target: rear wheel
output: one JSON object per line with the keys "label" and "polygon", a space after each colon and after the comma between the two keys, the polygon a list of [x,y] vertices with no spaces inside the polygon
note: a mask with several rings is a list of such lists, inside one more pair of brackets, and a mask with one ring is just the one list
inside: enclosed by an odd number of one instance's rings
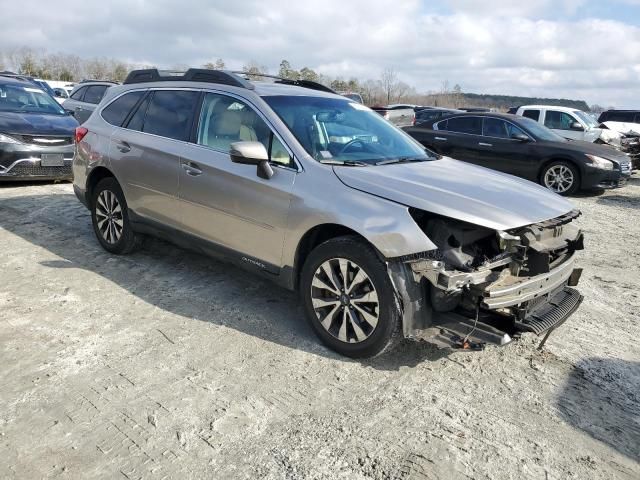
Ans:
{"label": "rear wheel", "polygon": [[127,206],[121,187],[112,176],[99,181],[93,191],[91,205],[92,221],[95,234],[104,249],[114,254],[125,254],[130,252],[137,246],[137,237],[130,224]]}
{"label": "rear wheel", "polygon": [[401,322],[393,287],[384,264],[369,245],[355,237],[340,237],[321,244],[312,251],[302,270],[300,290],[307,318],[318,337],[328,346],[339,353],[351,357],[369,357],[377,355],[389,349],[401,339]]}
{"label": "rear wheel", "polygon": [[570,163],[562,161],[555,161],[546,165],[541,173],[540,180],[541,184],[547,188],[561,195],[569,195],[575,193],[579,189],[580,181],[579,173],[576,167]]}

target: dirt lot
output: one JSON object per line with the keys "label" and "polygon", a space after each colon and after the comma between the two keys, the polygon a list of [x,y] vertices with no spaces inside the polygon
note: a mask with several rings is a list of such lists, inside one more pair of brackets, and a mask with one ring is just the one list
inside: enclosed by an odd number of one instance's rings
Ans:
{"label": "dirt lot", "polygon": [[234,267],[192,254],[158,241],[149,241],[145,249],[126,257],[114,257],[101,250],[91,231],[89,214],[74,198],[70,184],[0,187],[0,478],[161,478],[530,479],[640,479],[640,178],[636,176],[627,188],[572,200],[585,214],[580,220],[588,244],[580,259],[585,271],[580,287],[586,298],[578,313],[551,337],[543,352],[536,351],[536,338],[527,336],[511,346],[472,353],[439,351],[424,343],[408,342],[393,354],[368,361],[349,361],[320,346],[305,323],[295,296]]}

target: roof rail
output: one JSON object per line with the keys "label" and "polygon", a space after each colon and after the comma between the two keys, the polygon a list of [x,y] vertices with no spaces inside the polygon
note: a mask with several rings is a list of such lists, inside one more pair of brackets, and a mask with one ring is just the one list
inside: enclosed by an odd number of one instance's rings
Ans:
{"label": "roof rail", "polygon": [[87,79],[83,79],[80,81],[76,83],[83,84],[81,83],[96,82],[117,84],[119,83],[114,81],[108,80],[103,80]]}
{"label": "roof rail", "polygon": [[255,87],[248,81],[232,72],[222,70],[218,70],[191,68],[185,72],[163,71],[154,68],[152,69],[134,70],[130,72],[123,83],[128,84],[168,81],[182,81],[201,82],[221,84],[253,90]]}
{"label": "roof rail", "polygon": [[302,87],[336,94],[337,92],[330,88],[320,83],[308,80],[299,79],[299,80],[288,79],[274,75],[260,73],[256,73],[240,71],[234,71],[231,73],[242,75],[254,77],[258,77],[271,78],[276,80],[275,84],[276,83],[298,86]]}

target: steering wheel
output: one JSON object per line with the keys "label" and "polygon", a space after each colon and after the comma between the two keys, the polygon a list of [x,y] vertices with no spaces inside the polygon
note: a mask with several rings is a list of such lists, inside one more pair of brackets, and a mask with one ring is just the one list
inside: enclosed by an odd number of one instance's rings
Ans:
{"label": "steering wheel", "polygon": [[358,143],[362,144],[363,145],[365,144],[364,140],[360,138],[354,138],[345,144],[340,150],[337,155],[338,156],[344,153],[352,146]]}

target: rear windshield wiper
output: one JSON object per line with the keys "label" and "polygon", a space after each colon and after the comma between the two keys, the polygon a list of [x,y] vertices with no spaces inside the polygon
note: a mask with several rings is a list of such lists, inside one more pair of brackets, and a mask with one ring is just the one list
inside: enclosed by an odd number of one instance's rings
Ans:
{"label": "rear windshield wiper", "polygon": [[339,160],[329,159],[325,159],[323,160],[319,160],[320,163],[333,165],[350,166],[368,166],[372,164],[366,162],[355,160]]}
{"label": "rear windshield wiper", "polygon": [[375,163],[376,166],[380,165],[384,165],[400,163],[406,163],[417,162],[428,161],[428,158],[418,157],[400,157],[396,159],[385,160],[378,162]]}

